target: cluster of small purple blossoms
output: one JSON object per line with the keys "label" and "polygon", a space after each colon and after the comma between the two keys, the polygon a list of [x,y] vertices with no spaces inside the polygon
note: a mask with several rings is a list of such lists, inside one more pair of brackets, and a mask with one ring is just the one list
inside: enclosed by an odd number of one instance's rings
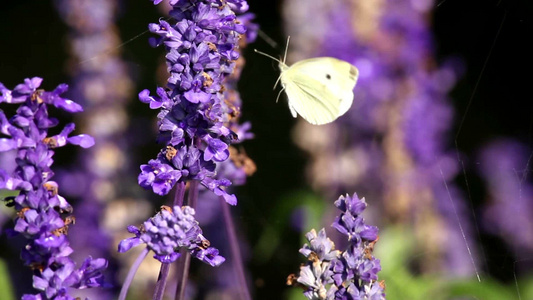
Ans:
{"label": "cluster of small purple blossoms", "polygon": [[[165,45],[167,68],[170,75],[165,88],[158,87],[154,96],[146,89],[139,93],[140,102],[149,104],[151,109],[158,109],[159,142],[165,145],[156,158],[141,166],[141,172],[138,178],[139,185],[159,195],[166,195],[177,186],[172,210],[164,210],[138,228],[131,226],[127,229],[136,236],[122,241],[118,251],[123,252],[144,242],[148,245],[141,255],[146,255],[148,249],[155,252],[155,258],[163,263],[153,299],[161,299],[168,273],[169,264],[179,258],[179,251],[186,249],[193,256],[213,266],[219,266],[225,259],[218,255],[218,250],[210,247],[194,217],[194,209],[198,194],[198,183],[232,205],[236,205],[237,198],[225,190],[232,182],[215,169],[230,157],[230,144],[251,136],[246,132],[250,126],[233,127],[239,110],[227,97],[226,79],[234,72],[237,64],[239,40],[246,32],[246,26],[237,19],[235,13],[243,13],[249,8],[244,0],[170,0],[172,21],[160,20],[158,24],[149,24],[149,30],[159,36],[150,40],[153,46]],[[189,182],[189,204],[182,208],[186,182]],[[186,280],[187,267],[181,265],[178,270]],[[124,299],[129,282],[125,282],[120,299]],[[184,286],[178,286],[177,293],[184,292]],[[161,0],[152,0],[155,5],[159,4]],[[129,271],[132,277],[135,269]]]}
{"label": "cluster of small purple blossoms", "polygon": [[344,251],[335,250],[335,244],[327,237],[324,228],[317,234],[314,229],[307,233],[306,238],[310,242],[300,249],[300,253],[307,257],[308,261],[300,267],[300,272],[298,276],[293,274],[288,277],[287,284],[292,285],[300,285],[305,289],[304,294],[308,299],[351,299],[355,300],[364,299],[380,300],[385,298],[383,282],[377,282],[377,273],[381,270],[380,261],[372,255],[373,248],[378,238],[378,227],[366,225],[361,215],[367,205],[364,198],[359,199],[355,193],[351,198],[348,194],[335,201],[335,206],[343,212],[339,215],[331,226],[347,237],[348,245]]}
{"label": "cluster of small purple blossoms", "polygon": [[88,257],[78,270],[69,255],[73,252],[66,237],[69,225],[76,221],[72,214],[72,207],[58,192],[58,184],[50,179],[55,175],[51,169],[53,153],[52,149],[72,144],[87,148],[94,144],[93,137],[86,135],[68,136],[74,129],[74,124],[67,124],[59,134],[48,137],[48,130],[60,123],[57,119],[48,117],[48,106],[51,105],[70,113],[82,112],[82,107],[74,102],[59,96],[69,88],[65,83],[50,92],[38,89],[43,79],[34,77],[10,90],[0,83],[0,103],[20,104],[14,116],[8,118],[0,109],[0,132],[6,137],[0,138],[0,151],[17,151],[15,171],[0,169],[0,188],[19,191],[18,195],[4,199],[7,205],[15,208],[17,212],[14,230],[9,231],[10,235],[23,235],[29,242],[22,250],[21,257],[26,265],[33,269],[33,287],[40,293],[23,295],[22,300],[59,299],[76,299],[68,294],[68,288],[80,289],[104,286],[102,272],[107,266],[107,260]]}
{"label": "cluster of small purple blossoms", "polygon": [[[166,145],[156,158],[141,166],[141,173],[138,179],[140,185],[145,188],[151,188],[156,194],[165,195],[179,182],[198,181],[205,187],[225,199],[228,204],[235,205],[237,201],[236,196],[226,193],[225,188],[232,184],[230,180],[216,177],[216,164],[225,161],[229,158],[229,145],[237,141],[240,137],[225,125],[228,121],[232,112],[223,98],[225,89],[223,82],[234,70],[239,54],[237,50],[239,39],[246,31],[246,27],[238,21],[234,11],[243,12],[248,8],[245,1],[197,0],[170,1],[172,8],[169,15],[177,21],[174,25],[161,19],[158,24],[150,24],[149,30],[160,36],[151,40],[153,46],[165,45],[167,53],[166,57],[168,70],[170,74],[166,88],[159,87],[154,95],[150,95],[148,90],[144,90],[138,95],[141,101],[149,104],[151,109],[160,109],[158,116],[160,134],[158,140]],[[157,4],[161,1],[153,1]]]}
{"label": "cluster of small purple blossoms", "polygon": [[163,263],[170,263],[176,261],[180,256],[179,251],[182,247],[188,249],[194,257],[213,266],[218,266],[226,260],[223,257],[218,255],[218,250],[209,246],[209,241],[203,237],[202,231],[194,217],[195,210],[188,206],[181,207],[176,206],[172,209],[164,205],[160,212],[146,222],[139,228],[132,226],[127,227],[129,232],[135,234],[135,237],[129,238],[120,242],[119,247],[119,252],[124,252],[144,242],[150,250],[155,252],[154,258]]}

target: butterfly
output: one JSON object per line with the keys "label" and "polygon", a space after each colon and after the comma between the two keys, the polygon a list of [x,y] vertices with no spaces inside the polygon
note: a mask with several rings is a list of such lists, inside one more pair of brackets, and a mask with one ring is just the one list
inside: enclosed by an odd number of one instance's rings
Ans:
{"label": "butterfly", "polygon": [[285,63],[288,45],[288,41],[283,61],[277,59],[265,53],[255,50],[255,52],[268,57],[278,62],[281,73],[276,83],[275,88],[280,81],[283,89],[280,92],[286,92],[288,99],[288,105],[292,115],[295,119],[299,115],[311,124],[318,125],[326,124],[332,122],[347,112],[351,106],[354,98],[353,90],[356,84],[359,72],[357,68],[348,62],[331,57],[320,57],[307,59],[299,61],[290,66]]}

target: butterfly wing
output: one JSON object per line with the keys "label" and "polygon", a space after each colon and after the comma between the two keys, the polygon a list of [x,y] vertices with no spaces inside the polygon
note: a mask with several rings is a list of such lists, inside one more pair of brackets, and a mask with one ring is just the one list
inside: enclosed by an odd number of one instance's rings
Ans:
{"label": "butterfly wing", "polygon": [[292,113],[296,112],[309,122],[313,124],[319,125],[331,122],[343,114],[350,108],[353,101],[353,89],[356,83],[358,75],[358,71],[356,67],[344,61],[329,57],[319,57],[300,61],[282,71],[281,80],[289,99],[289,107]]}
{"label": "butterfly wing", "polygon": [[[316,91],[316,85],[310,86],[305,84],[290,82],[285,85],[285,91],[288,97],[288,102],[291,113],[294,118],[298,114],[310,123],[316,125],[320,125],[332,122],[334,120],[338,117],[339,109],[331,103],[323,100],[321,96]],[[322,95],[328,91],[321,91]]]}

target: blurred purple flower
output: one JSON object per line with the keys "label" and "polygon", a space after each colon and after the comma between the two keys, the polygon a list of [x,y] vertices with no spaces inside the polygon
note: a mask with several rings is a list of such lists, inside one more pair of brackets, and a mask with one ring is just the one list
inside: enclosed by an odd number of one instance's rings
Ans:
{"label": "blurred purple flower", "polygon": [[519,258],[528,257],[533,249],[533,238],[531,234],[533,227],[533,186],[528,178],[530,153],[526,146],[511,140],[498,140],[485,147],[480,155],[480,175],[485,179],[491,203],[485,207],[483,224],[489,232],[500,235],[513,249]]}
{"label": "blurred purple flower", "polygon": [[[77,123],[83,124],[82,130],[95,138],[96,145],[89,150],[78,153],[76,162],[57,172],[57,179],[66,194],[78,198],[76,211],[84,211],[76,220],[78,225],[73,228],[71,234],[71,243],[77,250],[74,254],[75,260],[81,260],[89,253],[110,259],[112,267],[107,269],[106,278],[117,278],[115,264],[110,251],[115,247],[112,243],[113,230],[104,224],[112,223],[104,217],[111,202],[121,198],[126,186],[134,185],[135,181],[131,182],[132,171],[127,163],[132,149],[132,137],[127,132],[129,117],[126,107],[133,94],[132,72],[121,58],[120,35],[116,21],[123,8],[119,0],[54,0],[55,7],[68,29],[66,36],[66,45],[69,55],[66,66],[71,78],[71,93],[84,107],[84,113],[77,118]],[[114,297],[114,291],[110,289],[104,291],[88,290],[79,297],[93,299],[109,299]]]}

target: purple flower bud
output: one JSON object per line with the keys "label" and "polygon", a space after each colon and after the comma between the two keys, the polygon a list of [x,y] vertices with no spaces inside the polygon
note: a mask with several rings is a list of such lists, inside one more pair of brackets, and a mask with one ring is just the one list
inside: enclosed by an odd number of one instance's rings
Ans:
{"label": "purple flower bud", "polygon": [[332,226],[338,230],[341,234],[347,235],[349,240],[358,241],[365,240],[372,241],[377,239],[377,234],[378,230],[377,227],[366,225],[363,219],[359,216],[366,207],[365,198],[359,199],[355,193],[353,197],[348,196],[342,196],[335,202],[335,206],[343,212],[339,217],[338,216]]}

